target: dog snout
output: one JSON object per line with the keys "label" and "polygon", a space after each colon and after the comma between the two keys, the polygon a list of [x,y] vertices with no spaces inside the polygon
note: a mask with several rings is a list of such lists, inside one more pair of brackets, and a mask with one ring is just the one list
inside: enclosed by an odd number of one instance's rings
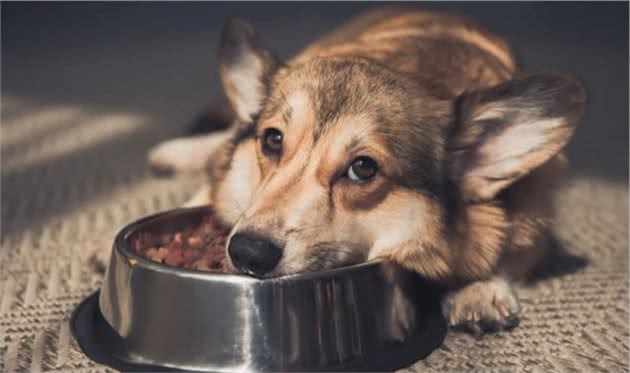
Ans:
{"label": "dog snout", "polygon": [[276,267],[282,256],[282,249],[270,239],[254,233],[236,233],[231,237],[228,249],[228,254],[234,266],[239,272],[252,274],[256,276],[262,276],[270,272]]}

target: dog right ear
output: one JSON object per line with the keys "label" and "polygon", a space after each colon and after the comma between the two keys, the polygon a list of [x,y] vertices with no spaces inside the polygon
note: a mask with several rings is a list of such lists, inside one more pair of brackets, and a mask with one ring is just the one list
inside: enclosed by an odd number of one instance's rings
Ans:
{"label": "dog right ear", "polygon": [[251,121],[260,112],[263,103],[268,93],[271,77],[281,64],[274,54],[263,46],[251,24],[243,19],[231,18],[224,24],[221,36],[219,56],[219,69],[224,91],[239,121],[246,123]]}

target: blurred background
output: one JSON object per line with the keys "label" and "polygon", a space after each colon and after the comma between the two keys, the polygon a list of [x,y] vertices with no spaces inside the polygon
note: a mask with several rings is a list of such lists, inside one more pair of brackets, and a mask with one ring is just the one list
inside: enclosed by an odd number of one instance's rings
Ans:
{"label": "blurred background", "polygon": [[[2,97],[27,99],[37,104],[90,106],[127,111],[152,116],[147,131],[167,123],[170,131],[178,132],[204,107],[218,100],[221,93],[216,64],[217,41],[222,23],[230,15],[243,16],[252,22],[267,43],[283,57],[291,56],[315,37],[361,11],[384,5],[376,3],[89,3],[2,3]],[[590,102],[583,125],[569,150],[577,171],[603,177],[625,180],[628,175],[628,19],[627,3],[433,3],[414,4],[420,7],[450,11],[477,19],[512,43],[520,57],[525,71],[562,70],[574,73],[585,83],[590,95]]]}
{"label": "blurred background", "polygon": [[[164,180],[152,177],[145,162],[146,150],[155,143],[187,132],[196,116],[222,97],[217,68],[218,38],[223,21],[234,14],[251,20],[265,41],[284,58],[296,53],[311,40],[358,13],[385,4],[374,2],[227,3],[123,2],[1,2],[1,73],[0,162],[1,176],[0,335],[0,371],[74,369],[94,367],[71,344],[66,320],[72,307],[99,285],[100,277],[84,264],[84,259],[96,250],[108,250],[113,236],[121,226],[148,213],[179,206],[203,180],[199,177],[187,176]],[[540,285],[544,294],[523,295],[524,308],[531,317],[508,339],[490,339],[476,343],[480,349],[470,349],[471,341],[451,340],[426,366],[445,364],[452,372],[481,365],[483,370],[538,365],[550,370],[602,371],[627,369],[628,269],[628,6],[628,2],[430,2],[405,5],[453,12],[476,19],[511,42],[521,60],[525,72],[557,70],[575,73],[587,88],[590,97],[584,120],[567,150],[578,180],[564,195],[558,233],[561,243],[594,263],[576,276]],[[489,344],[497,351],[512,351],[499,359],[479,360]]]}

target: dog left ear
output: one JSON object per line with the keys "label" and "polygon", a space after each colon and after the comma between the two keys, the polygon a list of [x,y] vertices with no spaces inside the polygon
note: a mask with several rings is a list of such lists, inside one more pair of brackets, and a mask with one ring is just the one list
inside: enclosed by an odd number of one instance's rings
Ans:
{"label": "dog left ear", "polygon": [[501,191],[546,162],[562,150],[570,139],[582,115],[586,101],[586,93],[579,81],[570,75],[540,74],[520,79],[516,79],[485,90],[463,94],[456,102],[456,123],[448,141],[449,175],[458,187],[464,201],[475,202],[491,200]]}
{"label": "dog left ear", "polygon": [[271,51],[264,47],[252,25],[243,19],[231,18],[224,24],[221,36],[219,55],[219,69],[223,87],[230,103],[239,120],[245,123],[249,122],[261,111],[264,100],[267,96],[272,75],[280,65],[279,61]]}

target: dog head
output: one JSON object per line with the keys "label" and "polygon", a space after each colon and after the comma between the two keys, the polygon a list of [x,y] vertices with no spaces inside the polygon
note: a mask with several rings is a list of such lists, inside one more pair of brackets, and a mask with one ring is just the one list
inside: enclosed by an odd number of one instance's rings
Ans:
{"label": "dog head", "polygon": [[351,57],[314,59],[298,65],[283,65],[260,41],[250,24],[234,18],[224,27],[220,52],[220,70],[224,90],[237,117],[235,136],[214,158],[210,173],[213,184],[213,203],[220,218],[233,227],[228,246],[229,261],[237,270],[262,276],[270,276],[329,268],[380,257],[389,258],[430,277],[444,278],[454,271],[460,258],[455,237],[469,234],[470,229],[460,226],[458,217],[480,212],[479,206],[491,206],[499,193],[556,155],[567,143],[582,112],[584,93],[579,83],[570,76],[545,74],[510,81],[482,91],[466,93],[453,100],[438,98],[416,81],[372,61]]}

